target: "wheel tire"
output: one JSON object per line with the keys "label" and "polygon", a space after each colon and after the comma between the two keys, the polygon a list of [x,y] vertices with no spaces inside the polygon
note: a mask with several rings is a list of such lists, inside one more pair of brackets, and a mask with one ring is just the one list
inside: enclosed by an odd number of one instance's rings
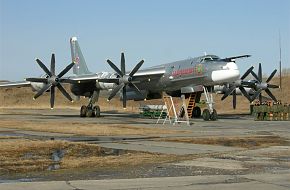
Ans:
{"label": "wheel tire", "polygon": [[181,109],[183,110],[180,110],[180,114],[179,117],[182,118],[185,116],[185,111],[183,107]]}
{"label": "wheel tire", "polygon": [[96,106],[94,107],[95,117],[100,117],[100,111],[101,113],[100,108],[99,106],[98,106]]}
{"label": "wheel tire", "polygon": [[214,108],[213,111],[210,115],[210,119],[213,121],[216,121],[218,117],[217,112]]}
{"label": "wheel tire", "polygon": [[87,117],[92,117],[93,115],[93,110],[92,109],[87,109],[86,116]]}
{"label": "wheel tire", "polygon": [[205,121],[209,121],[210,119],[210,113],[208,109],[204,109],[202,114],[203,118]]}
{"label": "wheel tire", "polygon": [[92,116],[90,117],[95,117],[96,115],[96,110],[94,106],[92,109]]}
{"label": "wheel tire", "polygon": [[83,105],[82,107],[81,105],[80,113],[80,117],[86,117],[87,107],[88,106]]}
{"label": "wheel tire", "polygon": [[200,118],[201,116],[201,111],[200,107],[194,107],[192,113],[192,118]]}

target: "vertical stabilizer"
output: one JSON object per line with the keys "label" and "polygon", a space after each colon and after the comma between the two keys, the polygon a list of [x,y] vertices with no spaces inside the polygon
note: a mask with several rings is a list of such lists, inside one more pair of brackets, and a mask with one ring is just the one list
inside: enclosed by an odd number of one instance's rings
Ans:
{"label": "vertical stabilizer", "polygon": [[73,73],[77,75],[83,75],[92,73],[88,70],[88,69],[84,58],[82,54],[81,50],[76,37],[73,37],[70,39],[71,51],[72,60],[75,64],[73,68]]}

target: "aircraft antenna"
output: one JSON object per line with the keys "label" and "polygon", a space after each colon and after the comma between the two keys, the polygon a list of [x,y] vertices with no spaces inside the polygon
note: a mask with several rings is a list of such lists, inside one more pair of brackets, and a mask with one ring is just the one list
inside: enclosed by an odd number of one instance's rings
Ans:
{"label": "aircraft antenna", "polygon": [[279,33],[279,67],[280,81],[280,91],[282,91],[282,68],[281,53],[281,39],[280,30]]}

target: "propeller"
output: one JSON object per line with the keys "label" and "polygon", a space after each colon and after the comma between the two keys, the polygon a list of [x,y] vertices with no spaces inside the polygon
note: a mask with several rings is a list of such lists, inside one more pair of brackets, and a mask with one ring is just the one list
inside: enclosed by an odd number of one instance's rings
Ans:
{"label": "propeller", "polygon": [[50,71],[39,59],[35,59],[38,64],[48,76],[47,78],[26,78],[26,81],[34,82],[45,83],[45,86],[34,95],[33,99],[37,99],[40,96],[45,92],[49,90],[50,90],[50,104],[52,110],[54,106],[55,96],[55,87],[57,87],[61,92],[68,100],[72,101],[72,99],[71,97],[64,88],[64,87],[60,84],[66,80],[62,78],[74,65],[74,63],[72,63],[70,64],[57,75],[55,75],[55,54],[52,54],[51,59]]}
{"label": "propeller", "polygon": [[256,80],[253,87],[256,91],[251,100],[251,102],[255,100],[257,98],[259,98],[259,101],[262,102],[262,91],[265,90],[265,91],[271,98],[273,100],[276,102],[277,102],[277,99],[276,98],[269,89],[272,88],[279,88],[279,86],[277,85],[269,84],[269,83],[272,79],[276,73],[277,71],[277,69],[275,69],[267,79],[266,82],[263,82],[262,75],[262,68],[261,63],[259,63],[258,74],[258,76],[255,72],[251,71],[251,73],[254,77]]}
{"label": "propeller", "polygon": [[249,84],[247,83],[249,82],[243,81],[252,71],[254,67],[252,66],[245,72],[239,80],[233,83],[229,84],[229,87],[227,87],[225,93],[221,99],[222,100],[223,100],[229,96],[231,93],[233,97],[233,108],[236,109],[236,102],[237,104],[236,95],[236,88],[239,88],[243,95],[250,101],[251,101],[251,98],[246,91],[244,87],[244,86]]}
{"label": "propeller", "polygon": [[[108,59],[107,61],[108,63],[111,67],[118,75],[117,81],[116,79],[112,79],[111,83],[112,82],[114,82],[118,84],[112,91],[108,98],[108,102],[109,101],[122,89],[123,101],[123,108],[126,108],[127,95],[126,94],[126,88],[128,85],[131,89],[132,88],[138,93],[142,94],[138,88],[134,83],[139,81],[134,81],[134,75],[140,68],[144,62],[144,60],[141,60],[133,69],[129,74],[126,74],[125,63],[125,58],[124,53],[121,53],[121,70],[111,61]],[[110,79],[106,80],[109,82]]]}

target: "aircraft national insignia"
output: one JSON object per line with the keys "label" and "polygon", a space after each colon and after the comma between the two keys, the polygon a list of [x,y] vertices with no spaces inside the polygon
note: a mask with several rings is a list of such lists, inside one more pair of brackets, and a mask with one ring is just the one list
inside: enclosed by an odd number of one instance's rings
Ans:
{"label": "aircraft national insignia", "polygon": [[200,63],[199,65],[196,65],[195,72],[196,70],[196,74],[202,74],[203,72],[203,67]]}
{"label": "aircraft national insignia", "polygon": [[75,59],[75,63],[77,63],[78,65],[79,61],[79,57],[77,56]]}

